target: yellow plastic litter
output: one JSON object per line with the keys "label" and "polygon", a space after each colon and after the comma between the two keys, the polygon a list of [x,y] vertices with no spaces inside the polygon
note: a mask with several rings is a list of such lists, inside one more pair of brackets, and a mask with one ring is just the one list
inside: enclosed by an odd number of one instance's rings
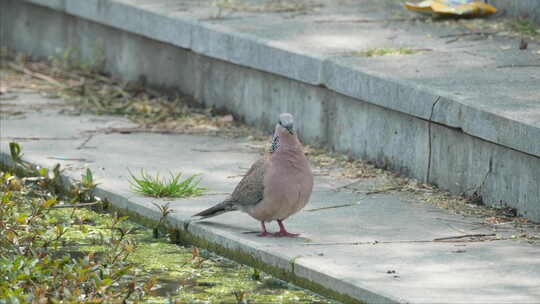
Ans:
{"label": "yellow plastic litter", "polygon": [[484,2],[472,0],[427,0],[416,3],[406,2],[405,7],[410,10],[419,12],[440,14],[464,16],[477,16],[493,14],[497,12],[496,8]]}

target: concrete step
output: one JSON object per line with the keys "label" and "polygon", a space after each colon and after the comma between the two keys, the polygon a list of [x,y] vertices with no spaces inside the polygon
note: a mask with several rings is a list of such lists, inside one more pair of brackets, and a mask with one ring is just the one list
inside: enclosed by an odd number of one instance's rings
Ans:
{"label": "concrete step", "polygon": [[[332,1],[298,1],[294,7],[267,6],[261,1],[234,2],[185,1],[86,0],[82,1],[39,0],[1,1],[4,42],[10,47],[39,56],[60,55],[69,48],[79,50],[83,58],[96,58],[96,49],[106,61],[106,70],[127,79],[136,79],[143,75],[151,85],[178,89],[208,106],[227,109],[252,124],[268,130],[276,114],[283,111],[292,112],[304,122],[300,127],[303,140],[308,143],[324,145],[457,193],[479,194],[485,203],[494,206],[510,206],[531,220],[540,221],[540,67],[540,45],[533,39],[526,50],[518,50],[519,38],[501,32],[491,35],[468,35],[467,27],[478,27],[478,22],[418,22],[395,1],[336,2]],[[383,47],[412,49],[420,51],[413,55],[371,57],[359,56],[353,52]],[[488,25],[480,31],[493,32]]]}

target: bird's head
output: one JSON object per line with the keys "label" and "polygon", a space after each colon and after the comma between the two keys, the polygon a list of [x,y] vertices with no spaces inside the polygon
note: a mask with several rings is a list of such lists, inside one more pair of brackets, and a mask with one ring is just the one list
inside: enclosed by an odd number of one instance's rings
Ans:
{"label": "bird's head", "polygon": [[284,144],[291,143],[297,141],[295,134],[294,123],[294,119],[292,114],[288,113],[281,113],[279,117],[278,123],[276,125],[273,136],[272,140],[272,144],[270,150],[271,153],[275,152],[279,147],[281,142],[286,143]]}
{"label": "bird's head", "polygon": [[292,135],[295,133],[294,124],[294,118],[292,114],[288,113],[283,113],[279,115],[279,120],[277,125],[276,126],[276,130],[280,135],[286,132]]}

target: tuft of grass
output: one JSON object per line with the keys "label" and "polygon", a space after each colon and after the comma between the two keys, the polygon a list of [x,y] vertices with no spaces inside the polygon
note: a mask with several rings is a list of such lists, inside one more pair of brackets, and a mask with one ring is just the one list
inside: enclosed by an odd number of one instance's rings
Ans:
{"label": "tuft of grass", "polygon": [[511,27],[516,31],[523,34],[535,34],[540,33],[540,29],[533,21],[526,19],[516,19],[515,21],[511,23]]}
{"label": "tuft of grass", "polygon": [[159,173],[153,176],[141,170],[140,178],[136,176],[128,170],[130,174],[131,178],[130,182],[132,186],[132,190],[145,195],[155,197],[191,197],[200,195],[207,189],[199,186],[201,179],[197,179],[197,175],[192,175],[184,179],[181,179],[182,172],[175,175],[171,173],[170,179],[160,178]]}
{"label": "tuft of grass", "polygon": [[401,47],[403,48],[371,48],[364,51],[356,51],[351,53],[351,55],[356,56],[374,57],[374,56],[397,55],[408,55],[417,53],[421,50],[417,50],[409,48]]}

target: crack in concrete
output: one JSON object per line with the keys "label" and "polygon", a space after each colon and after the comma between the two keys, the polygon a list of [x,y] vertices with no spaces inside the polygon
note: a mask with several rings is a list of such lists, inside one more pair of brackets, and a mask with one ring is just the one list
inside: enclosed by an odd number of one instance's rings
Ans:
{"label": "crack in concrete", "polygon": [[426,180],[425,178],[426,183],[429,183],[431,166],[432,150],[432,125],[433,121],[432,120],[434,112],[435,107],[438,103],[441,97],[442,96],[438,96],[432,106],[430,115],[428,123],[428,163],[427,167]]}
{"label": "crack in concrete", "polygon": [[88,148],[86,145],[93,137],[95,135],[91,134],[76,148],[78,150]]}
{"label": "crack in concrete", "polygon": [[[421,117],[412,116],[425,121],[429,122],[431,127],[431,124],[438,125],[446,128],[452,130],[462,133],[471,137],[478,140],[511,150],[537,159],[540,159],[540,155],[533,154],[529,152],[523,151],[501,143],[493,141],[494,140],[487,139],[466,131],[462,128],[464,127],[459,127],[447,125],[443,123],[431,120],[431,116],[429,119],[419,118]],[[434,107],[435,103],[433,106]]]}
{"label": "crack in concrete", "polygon": [[484,176],[481,183],[477,186],[474,192],[475,193],[481,197],[479,191],[481,191],[484,186],[487,179],[489,175],[492,171],[493,162],[493,158],[491,155],[489,159],[488,170]]}

